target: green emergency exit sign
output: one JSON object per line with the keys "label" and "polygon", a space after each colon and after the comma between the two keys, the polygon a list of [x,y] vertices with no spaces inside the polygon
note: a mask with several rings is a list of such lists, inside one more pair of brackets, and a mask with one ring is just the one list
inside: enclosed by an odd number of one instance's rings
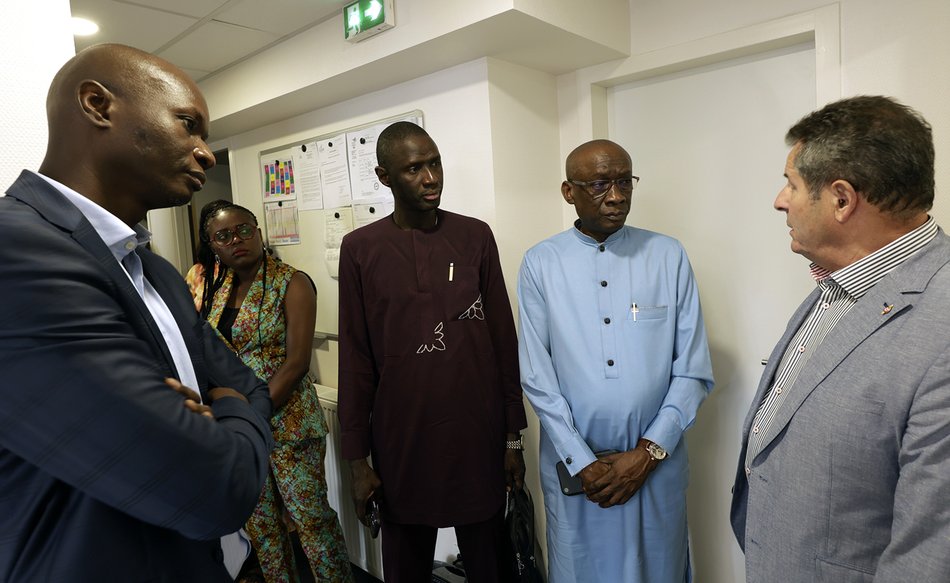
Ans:
{"label": "green emergency exit sign", "polygon": [[343,11],[345,40],[356,42],[377,34],[394,26],[394,19],[393,0],[358,0],[345,6]]}

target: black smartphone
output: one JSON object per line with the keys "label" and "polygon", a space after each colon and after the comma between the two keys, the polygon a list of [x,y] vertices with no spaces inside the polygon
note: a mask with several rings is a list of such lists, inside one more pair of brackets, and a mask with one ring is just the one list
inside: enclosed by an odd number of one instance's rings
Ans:
{"label": "black smartphone", "polygon": [[377,538],[381,527],[381,522],[378,503],[374,500],[370,500],[367,504],[367,522],[370,529],[372,538]]}
{"label": "black smartphone", "polygon": [[[556,464],[556,469],[560,487],[562,493],[569,496],[583,494],[582,481],[579,474],[571,476],[562,460]],[[610,449],[594,452],[594,455],[599,458],[620,452],[616,450]]]}

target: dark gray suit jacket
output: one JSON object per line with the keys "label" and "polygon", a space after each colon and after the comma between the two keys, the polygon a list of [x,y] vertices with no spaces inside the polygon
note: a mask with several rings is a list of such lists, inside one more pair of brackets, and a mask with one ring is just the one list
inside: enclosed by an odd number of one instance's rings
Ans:
{"label": "dark gray suit jacket", "polygon": [[267,471],[272,438],[268,420],[271,410],[266,384],[255,377],[196,314],[187,286],[171,264],[148,251],[140,251],[145,274],[171,310],[182,332],[203,393],[210,386],[230,386],[247,395],[250,405],[232,397],[213,403],[214,421],[185,410],[182,398],[163,383],[164,376],[178,377],[173,360],[155,322],[118,262],[79,210],[40,177],[25,171],[0,200],[0,517],[0,581],[202,581],[228,581],[218,538],[241,527],[257,502]]}
{"label": "dark gray suit jacket", "polygon": [[750,428],[757,409],[792,338],[818,299],[817,290],[799,307],[769,359],[745,423],[731,511],[733,530],[746,553],[747,583],[795,583],[950,582],[950,239],[941,230],[933,241],[874,286],[831,331],[797,378],[746,472],[745,464]]}

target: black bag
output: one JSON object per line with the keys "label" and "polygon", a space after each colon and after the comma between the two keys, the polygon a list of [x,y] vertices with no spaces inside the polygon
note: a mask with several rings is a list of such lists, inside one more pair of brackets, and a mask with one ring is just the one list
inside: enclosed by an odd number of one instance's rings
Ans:
{"label": "black bag", "polygon": [[517,574],[516,583],[543,583],[539,562],[541,557],[540,548],[535,535],[534,510],[530,494],[526,487],[521,490],[514,490],[508,494],[505,523],[512,546],[512,553],[513,571]]}
{"label": "black bag", "polygon": [[464,583],[467,581],[464,569],[459,558],[451,564],[436,560],[433,563],[433,567],[431,583]]}

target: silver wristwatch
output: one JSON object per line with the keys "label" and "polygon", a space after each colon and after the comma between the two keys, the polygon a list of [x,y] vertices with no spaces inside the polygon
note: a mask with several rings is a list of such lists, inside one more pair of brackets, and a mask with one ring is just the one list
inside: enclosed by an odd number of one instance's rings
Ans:
{"label": "silver wristwatch", "polygon": [[660,461],[666,458],[668,455],[667,451],[657,444],[652,442],[648,442],[646,446],[646,450],[647,452],[653,460]]}
{"label": "silver wristwatch", "polygon": [[506,440],[506,449],[511,450],[524,450],[523,443],[523,438],[520,434],[517,440]]}

